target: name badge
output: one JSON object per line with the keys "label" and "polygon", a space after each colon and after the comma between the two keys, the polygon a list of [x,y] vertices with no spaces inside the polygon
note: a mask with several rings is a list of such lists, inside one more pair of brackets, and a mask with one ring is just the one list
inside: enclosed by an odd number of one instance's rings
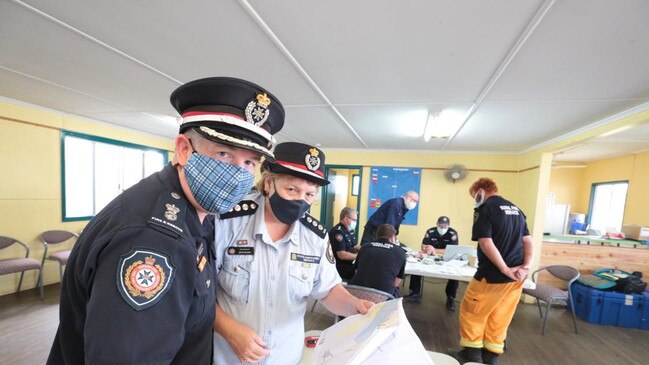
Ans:
{"label": "name badge", "polygon": [[230,255],[254,255],[254,247],[229,247],[226,252]]}
{"label": "name badge", "polygon": [[312,263],[316,264],[320,262],[320,258],[321,257],[317,256],[306,255],[298,253],[291,253],[291,257],[290,257],[292,261],[297,261],[310,264]]}

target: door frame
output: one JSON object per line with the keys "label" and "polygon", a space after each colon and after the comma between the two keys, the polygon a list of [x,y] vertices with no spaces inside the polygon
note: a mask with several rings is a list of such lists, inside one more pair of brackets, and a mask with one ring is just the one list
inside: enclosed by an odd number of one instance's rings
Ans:
{"label": "door frame", "polygon": [[[363,165],[355,165],[327,164],[325,167],[325,179],[329,179],[329,169],[337,169],[358,170],[359,180],[359,192],[357,200],[356,208],[355,208],[358,213],[358,217],[360,220],[360,212],[362,192],[363,172]],[[324,222],[327,213],[327,206],[326,202],[322,202],[321,207],[320,216]],[[327,196],[329,185],[327,185],[322,187],[322,191],[321,196],[326,198]],[[354,232],[355,239],[358,243],[358,223],[357,228]],[[338,223],[333,221],[332,226]],[[351,185],[351,181],[348,183]]]}

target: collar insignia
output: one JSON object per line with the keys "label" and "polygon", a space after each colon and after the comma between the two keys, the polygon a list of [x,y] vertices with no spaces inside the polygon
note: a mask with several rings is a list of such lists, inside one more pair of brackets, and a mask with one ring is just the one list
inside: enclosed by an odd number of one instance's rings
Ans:
{"label": "collar insignia", "polygon": [[174,204],[171,204],[167,203],[166,205],[165,203],[166,210],[164,214],[165,219],[169,221],[175,221],[178,219],[177,215],[180,211],[179,207],[178,209]]}

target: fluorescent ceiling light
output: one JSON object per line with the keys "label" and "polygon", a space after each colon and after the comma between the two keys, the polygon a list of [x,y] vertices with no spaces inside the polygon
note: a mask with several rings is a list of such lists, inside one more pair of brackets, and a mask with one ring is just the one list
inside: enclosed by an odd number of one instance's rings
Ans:
{"label": "fluorescent ceiling light", "polygon": [[427,142],[432,138],[447,138],[457,131],[462,121],[463,114],[453,110],[445,110],[438,114],[434,113],[430,113],[427,120],[423,136],[425,141]]}

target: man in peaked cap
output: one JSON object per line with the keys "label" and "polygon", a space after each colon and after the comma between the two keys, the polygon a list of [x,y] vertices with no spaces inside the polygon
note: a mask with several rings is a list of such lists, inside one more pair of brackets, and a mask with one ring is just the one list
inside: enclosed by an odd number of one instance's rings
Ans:
{"label": "man in peaked cap", "polygon": [[[459,245],[458,232],[450,227],[450,219],[446,216],[439,216],[436,226],[428,229],[422,241],[421,249],[428,255],[436,255],[436,249],[444,250],[449,245]],[[409,287],[410,291],[407,300],[411,302],[420,302],[422,297],[422,277],[417,275],[411,275]],[[459,283],[457,280],[448,280],[445,291],[447,297],[446,304],[447,311],[456,311],[455,299]]]}
{"label": "man in peaked cap", "polygon": [[144,179],[117,197],[92,219],[84,230],[71,253],[62,282],[59,326],[47,364],[143,364],[208,364],[212,363],[215,287],[214,218],[210,213],[226,213],[251,190],[254,181],[253,172],[263,156],[272,161],[273,134],[283,127],[284,111],[280,102],[269,92],[257,85],[241,79],[218,77],[193,81],[179,87],[171,94],[171,103],[182,116],[179,135],[175,139],[175,153],[173,161],[162,170]]}
{"label": "man in peaked cap", "polygon": [[335,266],[333,251],[327,239],[327,230],[321,223],[306,212],[315,200],[320,186],[330,183],[324,178],[325,157],[321,150],[310,145],[289,142],[278,144],[275,150],[275,161],[265,160],[262,166],[262,176],[256,185],[257,191],[235,206],[232,211],[221,215],[216,221],[216,246],[218,278],[215,353],[215,364],[263,363],[268,365],[281,364],[297,364],[301,356],[304,338],[304,319],[308,298],[315,297],[333,313],[345,316],[366,312],[373,303],[355,298],[343,287]]}

